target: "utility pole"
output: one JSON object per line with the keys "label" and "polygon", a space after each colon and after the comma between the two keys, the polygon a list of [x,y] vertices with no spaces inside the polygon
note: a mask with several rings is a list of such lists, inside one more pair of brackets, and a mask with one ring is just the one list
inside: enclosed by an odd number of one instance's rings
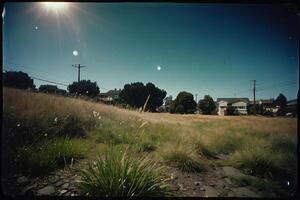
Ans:
{"label": "utility pole", "polygon": [[80,68],[84,67],[88,67],[86,66],[82,66],[79,64],[74,64],[76,65],[71,65],[74,67],[78,69],[78,82],[80,82]]}
{"label": "utility pole", "polygon": [[254,103],[254,116],[256,113],[256,101],[255,97],[256,87],[256,80],[252,80],[254,85],[253,84],[253,89]]}
{"label": "utility pole", "polygon": [[197,98],[198,94],[195,94],[196,98],[196,104],[197,102]]}

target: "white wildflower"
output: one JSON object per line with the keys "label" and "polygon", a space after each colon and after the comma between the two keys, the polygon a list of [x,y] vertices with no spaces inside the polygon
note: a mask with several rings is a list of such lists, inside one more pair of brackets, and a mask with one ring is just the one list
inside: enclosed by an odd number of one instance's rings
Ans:
{"label": "white wildflower", "polygon": [[45,133],[44,136],[47,137],[47,133]]}
{"label": "white wildflower", "polygon": [[287,186],[290,186],[290,182],[288,180],[287,182]]}
{"label": "white wildflower", "polygon": [[174,178],[174,176],[172,172],[171,174],[171,177],[170,177],[172,181]]}
{"label": "white wildflower", "polygon": [[56,124],[58,120],[58,118],[56,116],[54,119],[54,123]]}
{"label": "white wildflower", "polygon": [[20,124],[17,124],[17,127],[20,127]]}
{"label": "white wildflower", "polygon": [[99,116],[99,120],[101,120],[101,116]]}

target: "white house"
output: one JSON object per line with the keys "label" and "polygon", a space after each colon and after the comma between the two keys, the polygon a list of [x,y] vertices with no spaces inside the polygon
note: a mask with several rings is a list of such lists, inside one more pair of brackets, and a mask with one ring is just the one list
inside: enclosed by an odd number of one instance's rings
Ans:
{"label": "white house", "polygon": [[247,106],[249,103],[249,99],[247,98],[217,98],[217,101],[218,115],[225,115],[225,113],[227,106],[231,105],[231,106],[235,107],[237,113],[242,114],[247,114]]}

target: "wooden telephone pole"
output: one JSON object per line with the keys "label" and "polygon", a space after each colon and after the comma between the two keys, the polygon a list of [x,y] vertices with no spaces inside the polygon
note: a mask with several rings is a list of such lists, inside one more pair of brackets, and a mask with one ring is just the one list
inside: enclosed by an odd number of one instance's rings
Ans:
{"label": "wooden telephone pole", "polygon": [[80,68],[84,67],[88,67],[86,66],[82,66],[79,64],[74,64],[76,65],[71,65],[74,67],[78,69],[78,82],[80,82]]}
{"label": "wooden telephone pole", "polygon": [[254,85],[253,84],[253,89],[254,103],[254,116],[256,113],[256,101],[255,97],[256,87],[256,80],[252,80]]}

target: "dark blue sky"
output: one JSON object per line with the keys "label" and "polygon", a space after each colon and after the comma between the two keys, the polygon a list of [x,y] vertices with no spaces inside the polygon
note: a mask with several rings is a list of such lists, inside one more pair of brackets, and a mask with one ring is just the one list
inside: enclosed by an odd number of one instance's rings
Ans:
{"label": "dark blue sky", "polygon": [[[6,70],[21,70],[34,76],[49,80],[68,84],[77,80],[77,70],[71,66],[78,63],[89,67],[82,69],[81,79],[89,79],[97,82],[102,93],[108,89],[123,88],[124,84],[139,81],[144,83],[151,82],[174,97],[181,91],[187,91],[198,95],[198,100],[206,94],[210,94],[215,99],[219,97],[247,97],[252,99],[252,80],[257,79],[257,98],[275,98],[282,92],[288,99],[297,98],[299,65],[298,56],[298,22],[299,16],[296,9],[273,5],[239,5],[221,4],[131,3],[68,3],[64,9],[53,9],[47,10],[42,3],[6,3],[3,23],[3,65]],[[37,86],[46,82],[34,80]],[[78,56],[73,55],[74,50],[78,51]],[[161,66],[161,70],[157,70],[157,66]]]}

